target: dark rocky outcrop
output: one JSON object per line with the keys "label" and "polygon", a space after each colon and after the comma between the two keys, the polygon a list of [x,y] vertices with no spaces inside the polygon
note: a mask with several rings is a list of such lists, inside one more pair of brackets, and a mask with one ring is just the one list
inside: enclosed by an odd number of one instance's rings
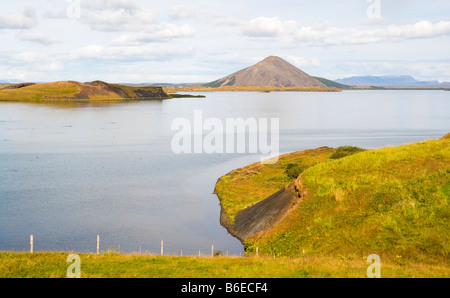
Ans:
{"label": "dark rocky outcrop", "polygon": [[18,89],[30,86],[37,85],[34,83],[18,83],[20,84],[15,84],[9,85],[4,88],[3,89],[3,90],[14,89]]}

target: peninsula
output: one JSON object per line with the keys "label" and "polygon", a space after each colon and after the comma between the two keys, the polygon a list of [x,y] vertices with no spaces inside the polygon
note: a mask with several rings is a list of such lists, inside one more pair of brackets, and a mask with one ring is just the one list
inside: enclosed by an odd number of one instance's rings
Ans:
{"label": "peninsula", "polygon": [[100,81],[82,83],[74,81],[60,81],[57,82],[37,84],[33,83],[26,83],[7,85],[0,87],[0,101],[57,101],[80,100],[100,101],[103,100],[126,100],[149,99],[167,99],[172,97],[164,91],[162,87],[132,87],[123,85],[111,84]]}
{"label": "peninsula", "polygon": [[236,170],[220,178],[216,185],[215,192],[220,198],[222,209],[221,223],[245,245],[247,254],[253,254],[259,247],[259,254],[274,256],[302,257],[305,253],[310,256],[341,256],[349,258],[377,253],[385,258],[404,264],[411,263],[448,264],[449,248],[448,228],[450,189],[450,133],[441,139],[376,150],[366,150],[354,147],[322,148],[291,153],[280,157],[276,165],[253,164]]}

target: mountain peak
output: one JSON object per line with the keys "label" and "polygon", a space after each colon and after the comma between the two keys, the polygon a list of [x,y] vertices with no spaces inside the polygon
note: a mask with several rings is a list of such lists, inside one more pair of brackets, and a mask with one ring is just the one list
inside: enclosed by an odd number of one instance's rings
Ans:
{"label": "mountain peak", "polygon": [[273,61],[285,61],[285,60],[277,56],[270,56],[261,61],[261,62],[268,61],[266,62]]}
{"label": "mountain peak", "polygon": [[254,65],[222,78],[206,85],[212,87],[233,86],[263,86],[286,87],[326,87],[321,82],[313,78],[285,60],[277,56],[270,56]]}

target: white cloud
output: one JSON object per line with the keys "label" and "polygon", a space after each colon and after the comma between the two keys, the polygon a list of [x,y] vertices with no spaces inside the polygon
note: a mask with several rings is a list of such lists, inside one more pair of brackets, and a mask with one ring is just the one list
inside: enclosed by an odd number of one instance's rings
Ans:
{"label": "white cloud", "polygon": [[41,53],[35,52],[23,52],[12,55],[12,58],[18,62],[22,62],[27,63],[30,70],[35,71],[43,72],[52,71],[58,71],[64,69],[63,63],[56,58],[56,57]]}
{"label": "white cloud", "polygon": [[288,60],[298,67],[300,68],[309,67],[318,67],[320,66],[320,62],[318,58],[316,57],[309,59],[303,57],[295,56],[287,56],[287,60]]}
{"label": "white cloud", "polygon": [[90,11],[83,14],[82,20],[87,22],[93,30],[109,32],[132,31],[139,31],[146,30],[146,27],[156,23],[156,16],[151,12],[144,10],[131,10],[120,8],[121,9],[109,10],[109,9],[98,11]]}
{"label": "white cloud", "polygon": [[169,16],[173,19],[186,19],[194,17],[196,15],[195,11],[185,6],[181,5],[176,5],[169,8]]}
{"label": "white cloud", "polygon": [[34,9],[26,9],[23,13],[9,14],[0,14],[0,29],[27,29],[37,26],[37,21],[36,14]]}
{"label": "white cloud", "polygon": [[450,22],[442,21],[433,24],[429,21],[422,21],[412,24],[400,26],[394,25],[385,26],[384,28],[365,30],[351,28],[335,27],[328,22],[309,26],[299,26],[297,22],[293,20],[284,21],[277,17],[270,18],[264,17],[259,17],[240,24],[242,35],[257,38],[273,38],[282,37],[291,41],[304,42],[314,45],[350,45],[380,43],[381,42],[437,37],[446,35],[450,35]]}
{"label": "white cloud", "polygon": [[449,81],[450,75],[450,63],[436,62],[418,62],[412,63],[408,63],[406,67],[407,73],[414,73],[419,78],[423,79],[432,80]]}
{"label": "white cloud", "polygon": [[133,45],[144,43],[154,42],[167,41],[180,38],[185,38],[190,37],[194,35],[194,31],[191,26],[187,25],[178,26],[173,24],[155,24],[150,27],[144,32],[125,34],[114,40],[112,44],[119,45]]}
{"label": "white cloud", "polygon": [[242,33],[245,35],[252,37],[275,37],[279,36],[283,34],[289,34],[292,30],[296,28],[296,21],[287,21],[283,22],[277,17],[270,18],[264,17],[258,17],[251,20],[243,24]]}
{"label": "white cloud", "polygon": [[[194,35],[194,30],[191,26],[186,24],[181,26],[169,23],[162,23],[158,21],[154,12],[148,10],[141,6],[139,2],[135,1],[107,0],[95,0],[87,3],[86,7],[83,5],[83,12],[80,21],[89,25],[93,30],[107,32],[121,32],[125,33],[114,40],[112,44],[119,45],[125,45],[125,46],[151,42],[168,41],[174,39],[190,37]],[[182,17],[188,17],[188,10],[184,9],[180,6],[173,7],[173,17],[181,18]]]}
{"label": "white cloud", "polygon": [[121,9],[129,10],[133,11],[141,9],[141,5],[140,5],[139,1],[133,0],[90,0],[88,1],[83,1],[82,6],[84,7],[82,8],[97,9],[101,10],[110,9],[116,10]]}
{"label": "white cloud", "polygon": [[215,24],[219,26],[227,26],[231,27],[240,26],[243,24],[243,21],[240,19],[236,17],[225,16],[221,15],[212,15]]}
{"label": "white cloud", "polygon": [[68,54],[67,59],[75,60],[80,59],[112,60],[119,62],[122,61],[137,61],[162,60],[166,59],[171,60],[177,57],[182,57],[190,54],[192,50],[190,49],[174,49],[163,47],[155,47],[151,45],[145,44],[144,45],[118,46],[89,45],[74,51],[69,55]]}
{"label": "white cloud", "polygon": [[20,33],[17,36],[20,40],[25,41],[33,42],[45,45],[49,45],[61,42],[57,39],[39,32],[28,31],[24,31]]}
{"label": "white cloud", "polygon": [[364,44],[378,43],[386,41],[395,41],[413,39],[438,37],[445,35],[450,35],[450,22],[446,22],[442,21],[438,23],[434,24],[428,21],[422,21],[414,24],[401,26],[391,25],[383,29],[369,30],[366,31],[362,30],[349,29],[333,27],[328,26],[319,30],[313,27],[300,27],[294,37],[295,38],[300,41],[310,42],[325,45],[341,45]]}
{"label": "white cloud", "polygon": [[[436,36],[449,35],[450,33],[450,22],[443,21],[433,24],[428,21],[422,21],[412,25],[398,26],[390,25],[384,33],[388,38],[399,38],[404,39],[421,38],[438,37]],[[380,33],[383,35],[383,32]]]}

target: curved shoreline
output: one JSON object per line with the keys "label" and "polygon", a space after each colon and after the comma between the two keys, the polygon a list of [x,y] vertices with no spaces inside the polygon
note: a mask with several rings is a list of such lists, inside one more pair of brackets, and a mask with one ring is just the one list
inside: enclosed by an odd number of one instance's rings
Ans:
{"label": "curved shoreline", "polygon": [[[220,223],[233,236],[241,241],[244,245],[252,238],[258,238],[263,237],[282,221],[290,212],[296,208],[298,204],[307,193],[307,191],[304,187],[300,176],[293,180],[285,179],[287,169],[289,164],[294,163],[303,163],[307,168],[321,162],[328,160],[330,155],[337,149],[326,147],[320,147],[318,148],[299,151],[288,153],[280,156],[278,166],[274,167],[269,167],[256,163],[238,168],[223,176],[217,180],[214,192],[217,196],[221,205]],[[271,184],[274,177],[284,181],[276,187],[268,186],[271,191],[254,192],[251,190],[258,186],[258,183]],[[230,196],[234,196],[231,202],[235,201],[237,205],[241,207],[236,210],[236,207],[230,208],[228,204],[231,198]],[[240,195],[236,195],[233,190],[234,187],[244,187],[244,193],[241,191]],[[247,182],[255,175],[262,175],[258,182]],[[260,198],[256,201],[253,199],[248,200],[249,196],[256,198]],[[242,204],[242,200],[249,203],[248,205]]]}

